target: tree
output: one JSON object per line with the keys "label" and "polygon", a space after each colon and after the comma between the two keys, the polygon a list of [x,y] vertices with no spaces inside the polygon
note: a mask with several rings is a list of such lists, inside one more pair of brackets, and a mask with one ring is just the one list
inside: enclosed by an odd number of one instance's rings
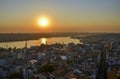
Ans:
{"label": "tree", "polygon": [[8,79],[23,79],[23,77],[21,73],[13,73],[9,75]]}
{"label": "tree", "polygon": [[39,73],[44,72],[53,72],[54,71],[54,67],[52,66],[46,65],[44,66],[43,66],[39,68],[38,67],[38,71]]}

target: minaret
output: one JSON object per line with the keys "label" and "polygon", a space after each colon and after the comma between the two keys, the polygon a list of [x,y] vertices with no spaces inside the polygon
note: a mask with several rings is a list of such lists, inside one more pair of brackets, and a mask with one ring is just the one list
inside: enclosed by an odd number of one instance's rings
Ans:
{"label": "minaret", "polygon": [[27,40],[26,40],[24,49],[23,50],[23,58],[24,60],[25,56],[27,48]]}
{"label": "minaret", "polygon": [[7,50],[8,46],[6,43],[6,48]]}
{"label": "minaret", "polygon": [[27,41],[26,39],[25,46],[24,48],[27,48]]}
{"label": "minaret", "polygon": [[110,50],[112,50],[113,46],[113,41],[111,41],[110,44]]}

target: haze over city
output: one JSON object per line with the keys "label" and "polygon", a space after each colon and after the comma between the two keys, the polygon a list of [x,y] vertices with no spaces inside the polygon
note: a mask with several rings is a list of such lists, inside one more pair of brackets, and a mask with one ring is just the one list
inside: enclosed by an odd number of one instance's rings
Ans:
{"label": "haze over city", "polygon": [[[0,0],[0,33],[30,33],[49,32],[110,32],[119,33],[120,31],[120,4],[120,0],[77,0]],[[42,24],[39,25],[38,23],[38,19],[40,20],[41,17],[44,17],[48,20],[42,20]],[[41,27],[42,25],[46,25],[48,27]]]}

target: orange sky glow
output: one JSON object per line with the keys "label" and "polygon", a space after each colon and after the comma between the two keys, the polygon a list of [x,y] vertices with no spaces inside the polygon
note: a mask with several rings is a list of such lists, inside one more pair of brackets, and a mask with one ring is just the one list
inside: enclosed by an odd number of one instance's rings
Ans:
{"label": "orange sky glow", "polygon": [[[47,0],[43,1],[34,0],[22,0],[18,1],[14,0],[3,0],[1,1],[0,2],[0,12],[1,10],[0,17],[0,33],[32,33],[51,32],[112,32],[119,33],[120,31],[120,7],[119,9],[120,5],[119,6],[120,1],[116,0],[112,1],[113,0],[107,1],[102,0],[100,1],[82,1],[74,0],[66,1],[60,0],[62,1],[54,0],[50,0],[52,1]],[[42,24],[40,20],[43,16],[47,19],[45,20],[44,21],[43,19]],[[38,25],[38,20],[40,21]],[[44,27],[44,28],[42,27],[43,25]]]}

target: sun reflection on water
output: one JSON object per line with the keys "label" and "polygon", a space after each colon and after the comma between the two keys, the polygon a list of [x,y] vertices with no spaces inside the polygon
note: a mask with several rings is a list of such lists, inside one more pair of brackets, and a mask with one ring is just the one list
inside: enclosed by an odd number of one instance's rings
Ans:
{"label": "sun reflection on water", "polygon": [[41,38],[41,43],[45,45],[47,44],[47,39],[45,38]]}

